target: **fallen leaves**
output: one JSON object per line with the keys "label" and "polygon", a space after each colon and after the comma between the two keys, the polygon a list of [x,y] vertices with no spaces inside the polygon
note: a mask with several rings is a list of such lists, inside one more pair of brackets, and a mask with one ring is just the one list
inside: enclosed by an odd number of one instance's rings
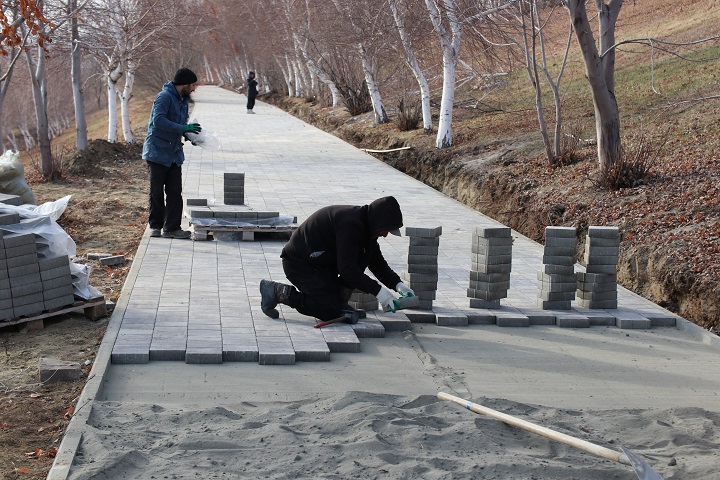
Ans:
{"label": "fallen leaves", "polygon": [[36,447],[36,450],[32,452],[26,452],[25,455],[26,457],[35,459],[54,458],[57,453],[57,448],[52,448],[46,451]]}

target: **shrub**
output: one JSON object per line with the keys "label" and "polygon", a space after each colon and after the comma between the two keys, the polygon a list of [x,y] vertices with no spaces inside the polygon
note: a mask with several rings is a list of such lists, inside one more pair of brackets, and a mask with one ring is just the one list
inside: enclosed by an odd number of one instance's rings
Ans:
{"label": "shrub", "polygon": [[397,107],[397,114],[395,123],[400,131],[410,131],[419,128],[418,125],[422,119],[422,110],[419,102],[412,102],[406,105],[404,98],[401,98]]}
{"label": "shrub", "polygon": [[610,190],[617,190],[625,188],[630,188],[642,185],[651,168],[656,164],[662,149],[667,140],[667,136],[661,141],[657,141],[647,137],[646,135],[641,135],[637,142],[628,146],[623,145],[619,157],[616,162],[608,167],[600,173],[600,185]]}

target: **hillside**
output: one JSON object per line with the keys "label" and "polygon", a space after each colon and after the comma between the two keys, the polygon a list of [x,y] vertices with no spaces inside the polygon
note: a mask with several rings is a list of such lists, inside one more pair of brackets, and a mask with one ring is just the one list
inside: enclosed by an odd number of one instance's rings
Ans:
{"label": "hillside", "polygon": [[[608,191],[598,186],[593,107],[575,44],[563,79],[563,113],[566,129],[584,140],[576,145],[574,161],[551,168],[544,157],[532,95],[525,72],[511,72],[503,84],[489,89],[482,81],[468,82],[457,90],[453,121],[454,145],[441,151],[434,147],[435,136],[423,134],[420,129],[402,133],[393,121],[397,116],[388,102],[392,123],[375,126],[371,113],[351,118],[346,112],[316,105],[314,101],[271,95],[261,98],[361,148],[381,150],[410,146],[410,150],[375,154],[379,159],[542,243],[545,225],[575,226],[579,233],[578,255],[581,261],[584,235],[589,225],[611,225],[620,227],[622,238],[618,279],[622,285],[706,328],[720,329],[720,97],[720,46],[716,40],[691,53],[693,59],[707,59],[696,63],[669,55],[655,55],[652,70],[649,49],[630,48],[617,52],[616,95],[620,107],[624,145],[630,149],[644,142],[658,151],[648,175],[634,187]],[[666,2],[668,9],[648,0],[634,2],[622,10],[618,24],[618,40],[646,36],[692,39],[718,34],[720,10],[702,2]],[[552,100],[546,100],[546,118],[553,119]],[[440,100],[438,88],[432,101],[436,113]]]}

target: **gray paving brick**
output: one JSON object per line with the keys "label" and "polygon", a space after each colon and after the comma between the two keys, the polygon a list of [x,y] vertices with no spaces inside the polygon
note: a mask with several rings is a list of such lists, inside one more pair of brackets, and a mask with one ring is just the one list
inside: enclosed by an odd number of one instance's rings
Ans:
{"label": "gray paving brick", "polygon": [[518,309],[506,307],[501,309],[490,309],[495,316],[496,320],[496,324],[500,327],[529,327],[529,317],[521,313]]}
{"label": "gray paving brick", "polygon": [[[462,309],[462,312],[467,316],[469,325],[492,325],[496,323],[495,315],[488,309],[480,308],[474,309]],[[500,306],[498,300],[498,304],[493,308],[497,308]]]}
{"label": "gray paving brick", "polygon": [[43,288],[42,284],[38,282],[39,283],[33,283],[22,285],[15,287],[11,287],[11,293],[12,297],[19,297],[43,292]]}
{"label": "gray paving brick", "polygon": [[192,348],[188,347],[185,354],[185,364],[218,364],[222,363],[222,348],[200,347]]}
{"label": "gray paving brick", "polygon": [[595,246],[588,243],[585,247],[584,252],[586,259],[588,255],[592,255],[611,256],[618,257],[620,252],[618,251],[620,250],[619,245],[610,247]]}
{"label": "gray paving brick", "polygon": [[607,312],[603,310],[591,309],[580,307],[576,307],[573,309],[580,314],[588,318],[591,327],[596,326],[616,326],[616,320],[614,316]]}
{"label": "gray paving brick", "polygon": [[542,255],[542,262],[544,265],[567,266],[572,266],[576,263],[574,257],[570,256],[560,256]]}
{"label": "gray paving brick", "polygon": [[592,309],[616,309],[618,305],[617,300],[590,300],[578,299],[577,302],[580,307]]}
{"label": "gray paving brick", "polygon": [[540,273],[551,275],[574,275],[574,266],[572,265],[566,266],[568,265],[548,265],[546,264],[541,266]]}
{"label": "gray paving brick", "polygon": [[512,245],[504,246],[493,246],[471,245],[471,254],[487,255],[512,255]]}
{"label": "gray paving brick", "polygon": [[289,336],[281,337],[277,337],[257,336],[258,352],[258,362],[262,365],[288,365],[295,364],[295,353]]}
{"label": "gray paving brick", "polygon": [[6,257],[5,258],[11,259],[11,258],[35,254],[35,259],[37,259],[37,248],[35,242],[28,244],[20,245],[16,247],[6,248],[4,249]]}
{"label": "gray paving brick", "polygon": [[40,312],[43,308],[42,306],[43,298],[42,291],[23,295],[12,296],[13,307],[18,307],[35,304],[40,304]]}
{"label": "gray paving brick", "polygon": [[408,256],[417,255],[432,255],[437,256],[439,252],[439,246],[408,246]]}
{"label": "gray paving brick", "polygon": [[[469,283],[469,288],[472,290],[476,290],[492,292],[501,292],[509,290],[510,286],[510,281],[496,281],[492,282],[480,281],[472,281],[472,279]],[[575,289],[575,285],[573,282],[573,290]]]}
{"label": "gray paving brick", "polygon": [[617,300],[617,291],[603,291],[599,292],[578,290],[576,293],[577,297],[578,298],[583,300],[596,301]]}
{"label": "gray paving brick", "polygon": [[601,274],[593,273],[579,272],[576,274],[578,283],[591,283],[595,284],[602,283],[608,283],[617,284],[617,276],[615,272],[611,274]]}
{"label": "gray paving brick", "polygon": [[545,247],[560,247],[571,248],[575,249],[577,245],[577,241],[575,237],[571,238],[555,237],[546,238]]}
{"label": "gray paving brick", "polygon": [[380,321],[376,318],[371,318],[368,316],[367,318],[360,320],[357,324],[351,325],[351,327],[358,338],[381,338],[385,336],[385,329]]}
{"label": "gray paving brick", "polygon": [[356,353],[361,351],[361,345],[360,341],[355,334],[350,324],[336,323],[320,329],[331,352],[338,353]]}
{"label": "gray paving brick", "polygon": [[473,229],[473,235],[476,236],[486,238],[506,238],[511,236],[511,229],[508,227],[499,226],[501,227],[489,227],[475,226]]}
{"label": "gray paving brick", "polygon": [[209,201],[205,198],[187,198],[186,197],[185,202],[187,206],[207,206]]}
{"label": "gray paving brick", "polygon": [[31,303],[21,304],[17,306],[13,306],[14,317],[20,317],[28,315],[33,315],[41,313],[45,309],[44,304],[42,300]]}
{"label": "gray paving brick", "polygon": [[440,308],[436,308],[433,310],[436,316],[436,324],[439,326],[468,326],[468,319],[467,315],[462,312],[455,310]]}
{"label": "gray paving brick", "polygon": [[488,265],[476,263],[471,263],[472,271],[479,273],[485,274],[504,273],[510,273],[512,269],[512,265],[510,263],[506,264],[498,264]]}
{"label": "gray paving brick", "polygon": [[548,301],[538,298],[536,301],[536,306],[541,309],[546,310],[571,310],[571,300],[563,301]]}
{"label": "gray paving brick", "polygon": [[529,321],[529,325],[534,326],[550,326],[556,324],[556,317],[555,313],[552,313],[545,310],[540,309],[526,308],[519,308],[518,310],[524,315],[528,317]]}
{"label": "gray paving brick", "polygon": [[549,258],[558,257],[566,257],[572,259],[574,265],[575,253],[575,246],[567,247],[555,247],[546,245],[544,248],[544,256]]}
{"label": "gray paving brick", "polygon": [[438,257],[435,255],[408,255],[408,264],[421,265],[427,265],[438,266]]}
{"label": "gray paving brick", "polygon": [[538,281],[538,290],[546,292],[575,292],[577,286],[577,282],[572,282],[546,281]]}
{"label": "gray paving brick", "polygon": [[393,314],[379,315],[378,319],[384,328],[386,332],[395,331],[403,331],[411,329],[411,322],[408,317],[408,313],[414,310],[403,310],[402,313],[399,311]]}
{"label": "gray paving brick", "polygon": [[616,274],[617,270],[617,265],[606,265],[588,264],[586,267],[586,273],[607,274]]}
{"label": "gray paving brick", "polygon": [[507,298],[507,290],[505,289],[498,291],[487,291],[468,288],[466,292],[467,297],[473,299],[486,300],[499,300],[503,298]]}
{"label": "gray paving brick", "polygon": [[614,247],[619,245],[619,239],[604,238],[596,237],[586,237],[586,248],[590,248],[601,247]]}
{"label": "gray paving brick", "polygon": [[475,271],[480,271],[474,266],[479,265],[491,265],[512,264],[512,255],[491,255],[471,254],[470,256],[472,268]]}
{"label": "gray paving brick", "polygon": [[577,233],[576,228],[572,227],[550,226],[545,227],[545,235],[546,239],[551,238],[568,238],[575,239]]}
{"label": "gray paving brick", "polygon": [[422,237],[409,237],[409,247],[420,246],[439,246],[440,241],[439,237],[430,238]]}
{"label": "gray paving brick", "polygon": [[10,249],[24,245],[35,244],[35,235],[31,233],[15,233],[3,231],[3,241],[5,249]]}
{"label": "gray paving brick", "polygon": [[513,243],[513,237],[501,238],[495,238],[497,237],[486,238],[473,236],[471,246],[474,248],[482,248],[505,247],[512,247]]}
{"label": "gray paving brick", "polygon": [[68,256],[62,255],[64,256],[59,256],[48,258],[38,260],[38,264],[40,272],[45,272],[66,267],[69,275],[69,266],[70,262]]}
{"label": "gray paving brick", "polygon": [[590,322],[589,318],[579,314],[571,312],[569,313],[560,312],[556,312],[556,325],[561,328],[590,328]]}
{"label": "gray paving brick", "polygon": [[618,227],[606,226],[589,226],[587,236],[589,237],[596,238],[619,239],[619,231]]}
{"label": "gray paving brick", "polygon": [[406,268],[408,273],[431,274],[437,274],[438,270],[438,266],[436,265],[409,264],[408,264]]}
{"label": "gray paving brick", "polygon": [[[12,280],[13,279],[39,273],[39,267],[37,263],[33,263],[15,267],[8,267],[7,270],[8,277]],[[38,277],[40,278],[39,274]]]}
{"label": "gray paving brick", "polygon": [[408,320],[412,323],[436,323],[435,313],[431,311],[413,310],[407,310],[402,312]]}
{"label": "gray paving brick", "polygon": [[556,301],[573,301],[576,297],[576,291],[566,291],[550,292],[543,290],[538,290],[537,298],[540,300],[553,302]]}
{"label": "gray paving brick", "polygon": [[440,237],[442,234],[442,226],[434,227],[411,227],[407,226],[409,227],[405,227],[405,236],[411,237],[432,238]]}
{"label": "gray paving brick", "polygon": [[473,298],[469,298],[469,305],[471,308],[484,309],[495,309],[500,307],[500,299],[488,300],[479,299]]}

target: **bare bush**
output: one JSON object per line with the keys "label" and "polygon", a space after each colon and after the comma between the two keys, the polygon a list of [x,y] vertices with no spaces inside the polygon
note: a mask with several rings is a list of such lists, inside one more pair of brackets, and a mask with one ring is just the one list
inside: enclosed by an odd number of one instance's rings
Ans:
{"label": "bare bush", "polygon": [[581,138],[583,132],[581,123],[577,122],[571,125],[562,127],[564,131],[560,138],[560,145],[558,150],[558,154],[555,160],[554,164],[560,166],[573,164],[582,159],[581,150],[587,142]]}
{"label": "bare bush", "polygon": [[667,140],[667,134],[662,140],[655,140],[645,135],[641,135],[636,142],[622,148],[618,160],[600,172],[600,185],[606,189],[613,190],[636,187],[643,184],[651,168],[656,165],[661,151]]}
{"label": "bare bush", "polygon": [[397,110],[397,114],[395,122],[400,131],[408,131],[417,129],[419,124],[422,119],[422,108],[420,102],[409,102],[407,105],[404,98],[401,98],[398,104]]}
{"label": "bare bush", "polygon": [[62,146],[57,146],[53,149],[51,166],[49,175],[44,175],[42,165],[41,158],[38,150],[34,149],[28,152],[30,160],[30,165],[36,177],[45,181],[52,181],[57,180],[63,177],[64,165],[72,152],[72,149]]}

